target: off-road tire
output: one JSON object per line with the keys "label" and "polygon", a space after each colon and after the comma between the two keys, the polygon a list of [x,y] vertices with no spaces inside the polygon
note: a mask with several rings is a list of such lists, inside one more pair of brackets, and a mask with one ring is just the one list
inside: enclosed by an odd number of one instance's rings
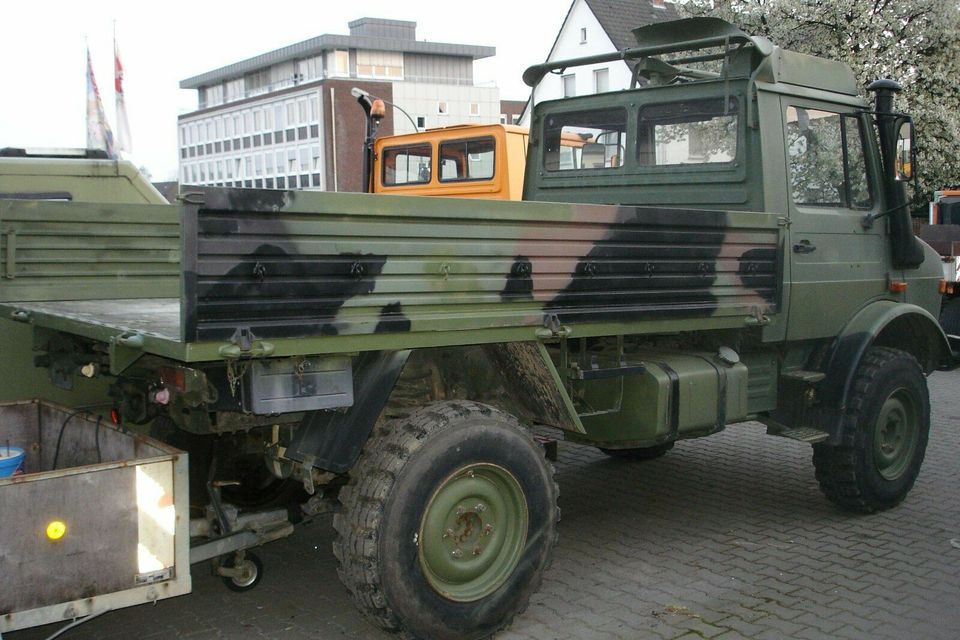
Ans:
{"label": "off-road tire", "polygon": [[642,461],[660,458],[673,448],[675,443],[672,441],[649,447],[618,449],[614,449],[598,447],[600,451],[613,458],[628,461]]}
{"label": "off-road tire", "polygon": [[[462,401],[436,402],[376,428],[351,474],[351,480],[338,495],[343,508],[333,517],[337,536],[334,545],[339,577],[365,617],[384,629],[431,640],[485,638],[505,627],[525,609],[550,562],[557,535],[558,489],[543,450],[512,416],[478,403]],[[466,602],[446,598],[428,579],[420,543],[429,536],[425,527],[436,497],[451,481],[458,482],[460,471],[479,466],[506,470],[522,491],[527,521],[523,542],[514,545],[517,560],[501,583],[495,581],[483,596]],[[500,557],[500,551],[491,551],[491,557]]]}
{"label": "off-road tire", "polygon": [[[892,508],[903,500],[914,484],[923,460],[929,432],[930,416],[929,399],[925,376],[917,360],[907,352],[885,347],[873,347],[866,353],[858,366],[842,427],[842,443],[836,446],[820,443],[813,445],[813,461],[820,488],[828,499],[844,509],[864,513],[872,513]],[[878,430],[895,430],[900,418],[914,424],[902,439],[892,438],[896,454],[893,461],[877,460],[881,457]]]}

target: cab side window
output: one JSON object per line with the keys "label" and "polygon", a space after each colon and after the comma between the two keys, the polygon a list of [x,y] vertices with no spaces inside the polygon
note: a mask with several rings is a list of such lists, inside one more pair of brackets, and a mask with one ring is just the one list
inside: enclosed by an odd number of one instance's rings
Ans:
{"label": "cab side window", "polygon": [[440,148],[440,181],[447,182],[490,179],[494,176],[495,160],[495,141],[493,137],[487,138],[441,143]]}
{"label": "cab side window", "polygon": [[431,182],[431,160],[432,148],[430,144],[423,144],[414,146],[386,148],[383,152],[383,174],[381,178],[382,182],[385,186],[396,186],[408,184],[423,184]]}
{"label": "cab side window", "polygon": [[869,210],[873,203],[867,173],[862,129],[859,120],[854,116],[810,108],[789,106],[787,110],[787,155],[790,167],[790,185],[795,204]]}

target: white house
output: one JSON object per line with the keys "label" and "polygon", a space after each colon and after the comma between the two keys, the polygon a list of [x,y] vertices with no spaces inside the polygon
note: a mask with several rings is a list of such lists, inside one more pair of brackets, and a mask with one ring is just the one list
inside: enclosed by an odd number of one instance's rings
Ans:
{"label": "white house", "polygon": [[[613,52],[638,45],[631,31],[639,26],[679,19],[675,4],[664,0],[573,0],[559,32],[546,60],[548,62]],[[631,70],[624,61],[617,61],[578,67],[567,71],[560,75],[547,74],[533,92],[534,103],[566,97],[626,89],[630,86]],[[528,127],[531,109],[526,108],[519,123]]]}

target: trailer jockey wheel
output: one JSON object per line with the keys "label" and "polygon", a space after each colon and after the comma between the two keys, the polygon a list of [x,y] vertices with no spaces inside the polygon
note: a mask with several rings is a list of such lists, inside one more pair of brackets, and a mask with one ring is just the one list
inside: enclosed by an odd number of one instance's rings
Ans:
{"label": "trailer jockey wheel", "polygon": [[236,553],[223,556],[217,571],[228,588],[233,591],[240,592],[251,590],[259,584],[263,574],[263,564],[258,556],[248,551],[241,551]]}
{"label": "trailer jockey wheel", "polygon": [[338,573],[365,617],[384,628],[431,640],[469,640],[487,637],[505,627],[524,607],[537,588],[551,557],[557,534],[557,488],[543,450],[512,416],[476,402],[451,401],[432,404],[384,425],[369,440],[348,484],[338,495],[344,508],[333,518],[338,536],[333,549],[339,561]]}

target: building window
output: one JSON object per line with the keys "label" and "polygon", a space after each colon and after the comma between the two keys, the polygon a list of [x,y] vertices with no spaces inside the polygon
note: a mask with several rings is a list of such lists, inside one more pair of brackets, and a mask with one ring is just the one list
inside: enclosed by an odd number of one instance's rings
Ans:
{"label": "building window", "polygon": [[508,124],[508,115],[501,112],[500,117],[500,123],[503,124]]}
{"label": "building window", "polygon": [[587,41],[587,30],[585,27],[580,29],[580,44],[585,44]]}
{"label": "building window", "polygon": [[576,94],[576,78],[575,74],[571,74],[562,76],[563,97],[574,97]]}
{"label": "building window", "polygon": [[602,69],[598,69],[593,71],[594,79],[594,93],[603,93],[609,91],[609,68],[604,68]]}
{"label": "building window", "polygon": [[334,53],[334,74],[342,76],[349,75],[349,52],[345,50],[336,50]]}
{"label": "building window", "polygon": [[416,120],[416,125],[418,129],[425,129],[426,125],[426,118],[423,116],[418,116]]}
{"label": "building window", "polygon": [[446,115],[449,113],[448,109],[448,105],[447,101],[438,101],[437,106],[437,113],[440,115]]}
{"label": "building window", "polygon": [[480,116],[480,107],[479,103],[472,102],[470,105],[470,116]]}
{"label": "building window", "polygon": [[356,56],[356,73],[358,77],[369,77],[399,79],[403,77],[403,54],[394,52],[358,50]]}

